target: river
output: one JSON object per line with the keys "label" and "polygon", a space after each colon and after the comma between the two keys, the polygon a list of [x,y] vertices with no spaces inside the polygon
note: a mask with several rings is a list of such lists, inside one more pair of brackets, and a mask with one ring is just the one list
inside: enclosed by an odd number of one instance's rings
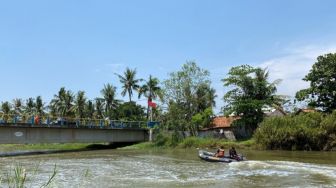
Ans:
{"label": "river", "polygon": [[[221,163],[212,163],[203,161],[198,158],[196,149],[180,150],[137,150],[115,149],[113,150],[101,150],[24,156],[8,157],[0,157],[0,164],[2,180],[1,187],[7,187],[5,175],[16,165],[21,165],[26,169],[27,175],[26,187],[39,187],[47,182],[53,171],[54,166],[56,163],[57,174],[50,187],[145,187],[231,187],[336,187],[336,152],[300,152],[278,151],[254,151],[250,150],[242,151],[249,161],[239,162],[235,162],[227,164]],[[36,174],[34,176],[34,169],[38,169]]]}

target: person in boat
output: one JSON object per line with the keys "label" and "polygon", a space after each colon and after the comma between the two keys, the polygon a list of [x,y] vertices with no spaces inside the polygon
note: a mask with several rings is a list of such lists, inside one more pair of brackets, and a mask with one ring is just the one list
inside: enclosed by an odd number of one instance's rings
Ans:
{"label": "person in boat", "polygon": [[221,146],[217,151],[215,155],[215,157],[224,157],[224,155],[225,151],[223,146]]}
{"label": "person in boat", "polygon": [[234,147],[233,147],[229,150],[230,158],[235,159],[239,158],[238,157],[237,153]]}

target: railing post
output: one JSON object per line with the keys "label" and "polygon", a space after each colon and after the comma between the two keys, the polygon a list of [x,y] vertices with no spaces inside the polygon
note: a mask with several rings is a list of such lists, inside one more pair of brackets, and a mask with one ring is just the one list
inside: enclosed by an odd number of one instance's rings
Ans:
{"label": "railing post", "polygon": [[50,124],[50,119],[48,115],[47,120],[47,125],[49,128]]}
{"label": "railing post", "polygon": [[34,116],[35,115],[31,116],[31,125],[34,125]]}
{"label": "railing post", "polygon": [[104,120],[100,119],[100,128],[103,128],[103,121]]}

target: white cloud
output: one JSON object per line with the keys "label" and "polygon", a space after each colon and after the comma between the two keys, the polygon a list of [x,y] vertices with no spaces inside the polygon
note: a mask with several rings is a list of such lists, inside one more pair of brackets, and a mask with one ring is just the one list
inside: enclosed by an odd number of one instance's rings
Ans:
{"label": "white cloud", "polygon": [[[268,68],[270,75],[270,82],[279,79],[283,80],[278,87],[278,94],[283,95],[294,97],[296,92],[309,86],[309,83],[302,80],[309,71],[314,63],[316,62],[316,58],[320,55],[328,53],[336,53],[336,45],[331,45],[327,46],[310,46],[292,47],[284,49],[280,53],[284,54],[284,55],[267,60],[259,64],[252,65],[257,67]],[[228,67],[224,69],[219,69],[211,70],[212,76],[212,85],[216,90],[217,95],[215,113],[221,113],[221,107],[225,104],[222,98],[226,91],[223,88],[223,84],[220,79],[224,78],[228,71],[232,67]]]}
{"label": "white cloud", "polygon": [[105,64],[106,67],[111,68],[114,73],[118,73],[118,74],[122,72],[125,68],[125,65],[121,63],[111,63],[109,64]]}
{"label": "white cloud", "polygon": [[273,80],[278,79],[282,79],[282,81],[278,87],[278,94],[294,96],[297,91],[308,87],[309,83],[302,80],[309,71],[314,63],[316,62],[316,58],[320,55],[328,53],[332,53],[336,52],[336,46],[303,46],[305,47],[291,48],[285,49],[284,52],[286,55],[268,60],[256,66],[260,67],[265,68],[267,67],[270,73],[270,79]]}

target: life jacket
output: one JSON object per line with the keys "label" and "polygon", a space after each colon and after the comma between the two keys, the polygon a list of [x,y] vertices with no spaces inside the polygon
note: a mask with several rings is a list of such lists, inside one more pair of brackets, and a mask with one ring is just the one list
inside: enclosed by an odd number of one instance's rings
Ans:
{"label": "life jacket", "polygon": [[225,151],[223,149],[219,149],[217,156],[220,157],[224,157],[224,155]]}
{"label": "life jacket", "polygon": [[39,116],[35,116],[34,119],[34,124],[36,124],[36,125],[40,123],[40,119]]}

